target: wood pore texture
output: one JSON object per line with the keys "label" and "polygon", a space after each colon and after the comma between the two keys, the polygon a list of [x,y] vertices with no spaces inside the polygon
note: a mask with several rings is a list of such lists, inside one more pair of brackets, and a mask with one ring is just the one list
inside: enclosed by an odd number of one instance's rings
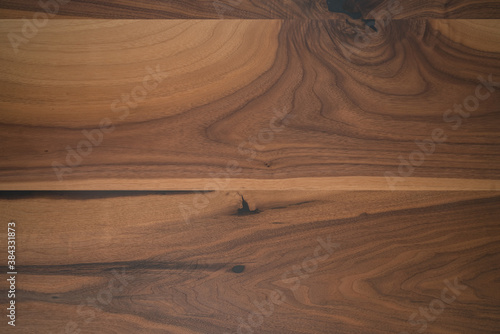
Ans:
{"label": "wood pore texture", "polygon": [[[284,187],[288,179],[298,179],[297,187],[309,188],[309,179],[326,178],[319,186],[333,189],[347,177],[364,190],[364,178],[386,190],[386,172],[405,177],[395,187],[441,186],[443,190],[469,189],[467,182],[478,180],[473,190],[499,189],[500,167],[498,118],[500,67],[500,20],[394,20],[360,45],[352,23],[338,20],[53,20],[15,53],[7,38],[0,43],[0,65],[3,75],[0,82],[0,131],[3,158],[0,162],[0,180],[2,189],[139,189],[177,190],[190,189],[189,179],[211,179],[211,174],[224,172],[228,163],[236,163],[241,170],[231,176],[233,189],[273,179],[272,190]],[[481,77],[486,81],[489,75],[496,84],[491,94],[483,86],[479,93],[490,95],[464,116],[445,113],[475,94]],[[81,143],[91,144],[83,133],[98,130],[103,119],[108,119],[115,128],[78,160],[70,157]],[[420,149],[416,142],[431,140],[434,129],[440,129],[445,140],[436,144],[432,154],[409,156]],[[162,71],[160,82],[148,81],[154,88],[145,95],[139,90],[148,74],[147,68]],[[20,26],[20,20],[4,20],[0,26],[0,35],[6,35]],[[402,160],[416,159],[416,168],[398,173]],[[62,166],[60,179],[53,165]]]}
{"label": "wood pore texture", "polygon": [[2,278],[7,272],[7,223],[16,222],[16,327],[7,325],[8,281],[0,279],[0,333],[53,334],[118,333],[227,334],[416,334],[467,334],[500,333],[500,1],[475,0],[378,1],[374,0],[184,0],[84,0],[1,0],[0,5],[0,246]]}
{"label": "wood pore texture", "polygon": [[[215,19],[221,18],[238,19],[323,19],[340,18],[345,19],[345,15],[328,11],[327,0],[186,0],[182,1],[168,0],[137,1],[131,0],[59,0],[63,4],[58,7],[56,18],[95,18],[128,19]],[[397,19],[431,18],[474,19],[484,19],[499,18],[500,12],[500,3],[495,0],[421,0],[417,1],[398,1],[402,9],[395,15],[390,15]],[[40,0],[2,0],[0,18],[22,18],[41,10]],[[343,3],[346,11],[362,13],[364,18],[371,18],[376,13],[386,9],[396,1],[393,0],[334,0],[333,2]],[[47,0],[41,2],[47,4]]]}
{"label": "wood pore texture", "polygon": [[[440,298],[447,280],[464,286],[456,298],[432,321],[428,321],[426,333],[498,333],[499,317],[500,275],[500,192],[428,192],[245,191],[207,193],[211,203],[193,214],[187,223],[178,209],[179,204],[192,207],[199,193],[100,192],[34,193],[8,194],[0,200],[0,220],[7,221],[13,219],[18,223],[19,265],[18,271],[19,333],[62,333],[70,320],[83,333],[237,333],[240,317],[248,324],[248,317],[277,290],[284,298],[253,332],[259,333],[417,333],[421,326],[410,325],[408,318],[420,308],[428,309],[431,302]],[[318,245],[318,237],[335,245],[328,258],[307,264],[296,275],[293,270],[312,258]],[[116,288],[109,304],[97,302],[93,307],[92,300],[109,300],[106,290],[113,277],[112,270],[127,274],[127,285],[120,291],[118,281],[110,284]],[[244,271],[237,273],[232,270],[244,265]],[[6,234],[3,230],[0,234],[3,247]],[[321,249],[320,257],[329,254]],[[414,321],[425,319],[419,315]]]}

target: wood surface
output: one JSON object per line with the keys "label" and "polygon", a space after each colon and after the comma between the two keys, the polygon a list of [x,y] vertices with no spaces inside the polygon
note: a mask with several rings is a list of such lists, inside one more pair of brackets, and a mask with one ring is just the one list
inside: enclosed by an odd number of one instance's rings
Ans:
{"label": "wood surface", "polygon": [[[262,182],[273,179],[278,183],[267,189],[287,189],[287,179],[300,179],[298,187],[311,188],[316,178],[324,178],[323,189],[337,189],[334,184],[357,184],[357,189],[371,189],[363,181],[367,176],[386,190],[386,173],[400,178],[393,189],[448,189],[480,190],[497,189],[500,176],[499,125],[500,37],[498,20],[394,20],[380,28],[361,45],[354,28],[367,29],[361,21],[353,23],[338,20],[53,20],[15,52],[7,38],[0,43],[0,141],[2,158],[0,162],[0,189],[71,189],[76,183],[78,190],[90,184],[89,189],[168,189],[175,190],[192,189],[192,180],[204,180],[196,188],[203,187],[216,174],[224,173],[230,163],[239,171],[230,175],[236,190],[242,184],[238,179]],[[484,86],[479,92],[487,97],[466,117],[453,111],[444,118],[446,112],[475,95],[479,84],[490,76],[493,83],[491,95]],[[399,168],[419,146],[416,142],[431,140],[436,129],[441,129],[444,142],[437,142],[413,168]],[[159,83],[138,102],[126,107],[124,97],[132,99],[148,73],[147,67],[162,72]],[[104,136],[100,144],[93,147],[82,133],[99,130],[104,119],[109,119],[114,128]],[[91,152],[72,165],[71,152],[82,142],[89,144]],[[20,28],[20,20],[3,20],[0,24],[0,36]],[[465,185],[477,179],[476,188]]]}
{"label": "wood surface", "polygon": [[[186,0],[182,1],[168,0],[136,1],[132,0],[59,0],[62,4],[58,6],[56,18],[99,18],[122,19],[218,19],[222,18],[233,19],[330,19],[345,18],[341,13],[329,12],[326,0]],[[495,0],[421,0],[417,1],[398,1],[402,8],[394,18],[399,19],[432,18],[463,19],[488,19],[500,17],[500,3]],[[43,7],[39,4],[40,0],[3,0],[0,4],[0,19],[19,19],[43,11]],[[366,18],[373,18],[375,14],[388,9],[396,0],[329,0],[333,2],[343,3],[346,11],[360,13]],[[42,0],[42,4],[46,4],[52,0]]]}
{"label": "wood surface", "polygon": [[[183,0],[1,0],[0,5],[0,256],[1,333],[46,334],[128,333],[217,334],[451,334],[497,334],[500,327],[500,2],[496,0]],[[11,222],[15,225],[16,327],[8,325],[6,314],[12,288],[7,276]]]}
{"label": "wood surface", "polygon": [[[500,192],[408,192],[242,191],[198,194],[187,192],[7,192],[0,194],[0,222],[14,220],[17,224],[19,326],[13,333],[63,333],[68,323],[83,333],[236,333],[240,316],[243,320],[257,310],[254,302],[263,303],[276,290],[282,293],[284,299],[260,325],[251,329],[256,333],[415,333],[421,326],[412,326],[407,319],[421,308],[428,309],[433,300],[440,299],[442,290],[457,277],[461,291],[442,312],[427,324],[426,333],[497,333],[499,328],[500,268]],[[330,235],[334,247],[329,257],[317,262],[317,268],[308,273],[301,269],[301,282],[283,281],[282,274],[289,272],[287,278],[296,277],[290,271],[314,253],[320,236],[325,242]],[[115,291],[108,304],[95,303],[97,296],[102,299],[113,275],[112,270],[125,274],[127,283],[121,291]],[[199,196],[209,197],[209,204],[196,210],[187,224],[178,205],[192,206]],[[0,247],[5,247],[6,233],[2,228],[0,235]],[[6,281],[2,280],[0,294],[6,295]]]}

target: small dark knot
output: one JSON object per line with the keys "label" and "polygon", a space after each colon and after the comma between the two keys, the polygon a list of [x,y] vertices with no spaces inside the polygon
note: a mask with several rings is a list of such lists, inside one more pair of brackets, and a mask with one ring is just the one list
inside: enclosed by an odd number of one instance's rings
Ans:
{"label": "small dark knot", "polygon": [[232,270],[235,273],[241,273],[245,270],[245,266],[243,265],[237,265],[233,267]]}

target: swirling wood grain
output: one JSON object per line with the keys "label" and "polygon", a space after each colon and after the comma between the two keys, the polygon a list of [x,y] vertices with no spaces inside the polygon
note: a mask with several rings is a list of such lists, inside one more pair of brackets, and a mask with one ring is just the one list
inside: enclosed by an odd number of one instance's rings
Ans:
{"label": "swirling wood grain", "polygon": [[[364,24],[342,20],[314,21],[238,20],[57,20],[51,22],[15,54],[7,40],[0,43],[0,136],[1,140],[0,181],[5,189],[70,189],[75,181],[81,189],[90,181],[95,189],[129,188],[134,189],[192,189],[188,180],[211,180],[211,173],[221,173],[229,161],[236,161],[241,170],[233,179],[260,180],[305,178],[303,186],[307,186],[307,179],[326,177],[325,188],[338,177],[354,177],[353,183],[364,189],[366,176],[374,182],[385,183],[384,172],[398,172],[399,156],[406,157],[419,147],[414,142],[429,139],[435,128],[442,128],[447,138],[402,184],[412,185],[412,178],[425,178],[428,189],[446,178],[449,186],[460,189],[460,179],[482,180],[476,188],[463,185],[463,189],[498,189],[500,176],[498,90],[494,91],[457,129],[443,120],[443,113],[474,93],[481,77],[500,81],[500,20],[427,20],[393,21],[374,32],[366,33]],[[103,118],[110,118],[116,128],[59,182],[52,167],[53,162],[65,164],[69,146],[74,149],[84,137],[81,131],[97,128]],[[160,68],[169,76],[125,117],[112,111],[111,105],[144,81],[148,68]],[[1,21],[1,36],[17,28],[21,21]],[[284,129],[263,139],[262,130],[269,130],[271,120]],[[275,110],[284,113],[286,125],[275,119]],[[256,154],[242,153],[241,144]]]}

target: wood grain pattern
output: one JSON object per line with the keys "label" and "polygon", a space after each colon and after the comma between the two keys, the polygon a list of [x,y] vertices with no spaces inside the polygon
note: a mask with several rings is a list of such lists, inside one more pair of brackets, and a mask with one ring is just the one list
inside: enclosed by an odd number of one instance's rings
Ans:
{"label": "wood grain pattern", "polygon": [[[64,334],[108,333],[239,334],[273,333],[330,334],[498,333],[500,326],[500,109],[500,2],[496,0],[184,0],[70,0],[2,0],[0,10],[0,191],[0,202],[0,224],[16,223],[16,267],[6,268],[10,233],[0,227],[1,272],[16,271],[16,328],[0,322],[0,332]],[[12,300],[8,280],[0,281],[0,294]],[[9,306],[1,297],[0,309]]]}
{"label": "wood grain pattern", "polygon": [[124,191],[137,189],[147,191],[151,191],[160,189],[168,191],[181,191],[258,190],[341,190],[349,191],[362,190],[419,191],[472,191],[477,190],[500,191],[500,180],[453,178],[407,178],[391,184],[385,177],[364,177],[360,176],[348,177],[343,176],[337,177],[306,177],[275,179],[260,179],[232,178],[230,174],[224,173],[213,173],[214,176],[209,178],[190,178],[186,179],[172,178],[149,179],[137,178],[118,179],[112,178],[89,180],[74,180],[55,183],[51,181],[31,182],[10,182],[1,184],[0,189],[13,191],[50,190],[84,191],[89,190],[97,190]]}
{"label": "wood grain pattern", "polygon": [[[328,12],[327,0],[194,0],[186,0],[182,1],[166,0],[143,1],[123,0],[95,0],[91,1],[77,0],[73,0],[58,6],[56,18],[95,18],[128,19],[216,19],[224,18],[235,19],[331,19],[346,18],[343,14]],[[442,18],[483,19],[500,18],[500,5],[498,1],[492,0],[422,0],[418,1],[397,1],[403,6],[394,18]],[[3,0],[0,4],[0,18],[19,19],[45,10],[40,6],[39,0]],[[347,11],[359,12],[366,18],[374,17],[393,4],[395,0],[331,0],[343,3]],[[52,5],[49,10],[54,10]],[[46,0],[42,3],[51,2]]]}
{"label": "wood grain pattern", "polygon": [[[63,333],[68,322],[73,321],[82,334],[136,332],[159,333],[236,333],[240,316],[243,320],[256,310],[255,302],[266,301],[274,290],[280,290],[285,298],[259,326],[252,329],[257,333],[416,333],[420,326],[412,326],[407,319],[421,308],[428,309],[433,300],[441,298],[445,280],[453,281],[456,277],[465,288],[439,315],[427,323],[426,333],[497,333],[499,327],[500,269],[500,192],[298,192],[245,191],[237,192],[205,193],[210,199],[210,204],[196,212],[190,224],[184,223],[178,204],[192,205],[199,193],[85,192],[0,193],[0,221],[16,220],[18,228],[18,293],[19,333],[48,332]],[[298,265],[314,253],[320,237],[327,241],[328,236],[338,245],[328,258],[318,262],[316,269],[303,276],[297,289],[292,290],[293,282],[283,281],[282,275]],[[95,303],[97,296],[102,300],[113,276],[112,269],[126,273],[128,282],[121,291],[115,291],[109,304]],[[1,254],[5,252],[6,232],[2,229],[0,235]],[[6,295],[6,283],[3,279],[0,294]]]}
{"label": "wood grain pattern", "polygon": [[[231,179],[260,180],[326,177],[325,189],[338,178],[359,176],[358,189],[363,189],[362,177],[376,178],[373,182],[383,184],[386,172],[398,174],[400,156],[408,160],[412,152],[420,148],[414,141],[431,140],[434,129],[442,129],[446,139],[404,178],[405,189],[415,189],[412,180],[428,189],[445,182],[441,189],[455,189],[457,179],[479,180],[476,189],[497,189],[500,176],[499,125],[500,36],[498,20],[426,20],[392,21],[361,44],[355,29],[358,25],[341,20],[315,21],[238,20],[53,20],[15,53],[7,39],[0,43],[0,68],[3,74],[0,80],[0,188],[5,189],[68,189],[73,184],[93,183],[92,189],[113,189],[113,184],[136,179],[146,189],[191,189],[189,179],[211,180],[211,173],[223,173],[228,163],[236,162],[241,171],[231,175]],[[68,155],[87,139],[82,132],[98,129],[104,118],[110,118],[114,128],[90,154],[82,157],[59,182],[52,163],[68,166]],[[445,112],[477,93],[477,87],[490,74],[494,86],[480,88],[480,93],[487,96],[467,118],[453,112],[444,119]],[[126,101],[149,73],[147,68],[164,71],[159,84],[137,103]],[[0,36],[20,27],[19,20],[3,20],[0,24]],[[169,180],[185,180],[178,184]]]}

